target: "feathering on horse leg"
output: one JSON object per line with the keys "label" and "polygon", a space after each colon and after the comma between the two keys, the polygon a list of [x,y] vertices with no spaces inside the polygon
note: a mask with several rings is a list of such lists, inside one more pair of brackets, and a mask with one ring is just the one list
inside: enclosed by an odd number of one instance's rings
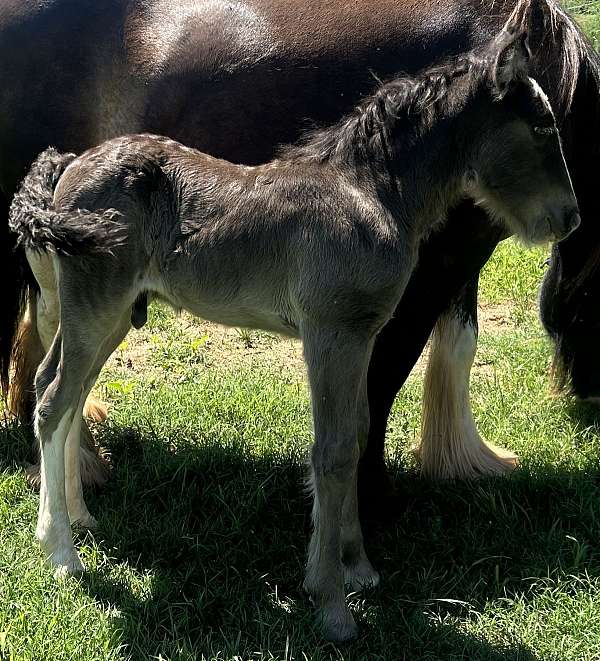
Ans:
{"label": "feathering on horse leg", "polygon": [[12,363],[11,378],[8,393],[8,411],[17,418],[26,421],[31,420],[35,406],[33,385],[36,371],[46,353],[38,333],[36,320],[37,314],[36,306],[37,292],[30,291],[28,303],[25,313],[18,326],[12,353]]}
{"label": "feathering on horse leg", "polygon": [[479,434],[472,413],[469,395],[469,384],[470,372],[476,351],[477,333],[474,323],[460,320],[454,309],[440,317],[432,336],[431,350],[424,382],[421,443],[415,451],[420,460],[423,474],[432,479],[471,479],[510,472],[516,467],[517,457],[511,452],[486,443]]}

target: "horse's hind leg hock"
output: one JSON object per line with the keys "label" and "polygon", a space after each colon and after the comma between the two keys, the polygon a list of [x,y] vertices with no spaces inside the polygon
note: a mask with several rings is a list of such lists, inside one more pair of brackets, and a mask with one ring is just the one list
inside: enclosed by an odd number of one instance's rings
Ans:
{"label": "horse's hind leg hock", "polygon": [[[304,328],[302,333],[311,389],[315,435],[315,441],[312,451],[312,482],[314,490],[313,519],[313,532],[309,546],[307,569],[304,587],[311,595],[318,611],[325,637],[330,640],[341,642],[355,637],[358,629],[345,602],[344,571],[342,560],[342,517],[345,501],[350,493],[356,493],[356,475],[359,453],[357,434],[357,399],[367,362],[368,338],[358,338],[350,333],[338,332],[321,332]],[[347,538],[357,531],[360,536],[360,524],[356,515],[356,506],[347,507],[345,525]]]}
{"label": "horse's hind leg hock", "polygon": [[[367,556],[364,548],[363,537],[359,519],[357,485],[356,474],[353,483],[349,488],[344,501],[342,517],[342,559],[344,567],[344,581],[347,588],[352,592],[356,592],[368,587],[378,586],[380,578],[378,572],[374,569]],[[361,450],[367,444],[369,431],[369,406],[367,394],[366,370],[360,386],[357,404],[357,429],[358,443]]]}
{"label": "horse's hind leg hock", "polygon": [[61,337],[59,332],[56,337],[50,350],[40,367],[36,376],[36,389],[38,396],[34,425],[41,450],[41,473],[40,500],[36,536],[47,560],[56,570],[56,575],[72,574],[83,571],[83,566],[73,544],[68,513],[65,486],[65,449],[67,436],[73,422],[81,392],[81,380],[77,381],[77,373],[71,373],[68,379],[63,378],[65,371],[59,364],[61,360]]}
{"label": "horse's hind leg hock", "polygon": [[[36,311],[34,317],[37,333],[41,341],[44,351],[48,350],[58,328],[60,309],[57,286],[53,267],[49,259],[47,264],[38,258],[35,268],[35,274],[42,288],[40,293],[30,305],[35,305]],[[88,396],[84,409],[85,416],[94,422],[103,422],[107,416],[106,406],[94,397]]]}
{"label": "horse's hind leg hock", "polygon": [[469,396],[469,377],[475,354],[477,339],[476,321],[462,320],[453,308],[439,319],[433,334],[430,355],[424,382],[421,444],[414,452],[420,458],[423,475],[433,479],[473,479],[486,476],[503,474],[514,470],[517,464],[517,458],[515,454],[487,443],[479,435],[472,413]]}

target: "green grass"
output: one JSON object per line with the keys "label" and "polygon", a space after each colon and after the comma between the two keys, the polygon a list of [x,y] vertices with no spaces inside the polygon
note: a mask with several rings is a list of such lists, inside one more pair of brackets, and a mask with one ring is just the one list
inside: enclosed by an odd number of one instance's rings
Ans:
{"label": "green grass", "polygon": [[[350,602],[362,630],[359,641],[342,649],[319,641],[309,603],[300,588],[310,525],[310,503],[304,491],[305,459],[311,438],[308,391],[295,365],[271,364],[250,352],[259,343],[268,359],[279,341],[265,334],[239,333],[241,360],[218,360],[208,347],[217,342],[203,327],[187,327],[164,308],[154,307],[147,327],[127,340],[144,346],[145,358],[137,370],[128,366],[128,345],[102,376],[100,392],[113,406],[108,424],[95,428],[99,440],[111,450],[114,464],[112,479],[103,490],[88,495],[89,508],[99,518],[99,532],[78,536],[77,543],[89,571],[81,578],[55,583],[33,541],[38,497],[27,487],[22,468],[30,459],[30,432],[10,425],[0,428],[0,661],[98,661],[134,659],[187,660],[290,659],[597,661],[600,655],[600,416],[595,410],[549,394],[548,373],[550,347],[536,319],[536,295],[547,250],[526,251],[511,240],[500,245],[481,277],[481,301],[508,320],[500,330],[483,325],[472,383],[473,409],[483,436],[520,454],[522,467],[510,477],[469,484],[434,484],[420,478],[409,450],[418,435],[422,376],[415,372],[398,398],[390,422],[386,452],[398,495],[391,518],[366,525],[367,550],[383,577],[380,588]],[[600,34],[600,2],[571,2],[571,7],[596,40]]]}
{"label": "green grass", "polygon": [[0,440],[0,659],[175,659],[486,659],[592,660],[600,658],[600,499],[598,495],[600,424],[593,411],[548,395],[549,348],[533,313],[543,251],[526,252],[510,240],[501,245],[481,280],[484,303],[522,309],[500,333],[483,331],[472,388],[475,414],[484,436],[521,454],[522,468],[510,478],[467,484],[434,485],[420,478],[408,451],[418,432],[421,375],[414,375],[401,394],[392,414],[388,447],[389,463],[399,495],[391,520],[366,525],[367,550],[384,577],[380,588],[350,602],[362,629],[357,643],[340,649],[320,641],[313,625],[312,610],[300,588],[309,528],[309,501],[303,490],[304,463],[311,436],[308,393],[300,373],[252,365],[235,368],[202,358],[202,345],[182,339],[181,322],[162,308],[154,308],[146,334],[152,338],[147,368],[134,372],[119,360],[102,377],[102,393],[113,405],[109,422],[95,431],[112,452],[115,467],[108,487],[88,497],[91,510],[99,515],[100,531],[77,538],[88,572],[83,578],[54,583],[33,541],[37,498],[27,487],[21,468],[29,456],[29,434],[13,427],[1,432]]}
{"label": "green grass", "polygon": [[581,25],[589,37],[592,43],[596,48],[600,48],[600,0],[563,0],[562,5],[570,11]]}

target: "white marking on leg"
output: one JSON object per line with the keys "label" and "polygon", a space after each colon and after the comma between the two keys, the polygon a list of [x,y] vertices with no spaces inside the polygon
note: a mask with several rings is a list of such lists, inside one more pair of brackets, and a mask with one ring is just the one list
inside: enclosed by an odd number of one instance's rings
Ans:
{"label": "white marking on leg", "polygon": [[469,395],[470,372],[476,349],[476,331],[471,323],[464,324],[452,312],[438,320],[432,339],[431,350],[424,386],[421,445],[415,452],[420,459],[423,473],[432,479],[471,479],[488,475],[496,475],[512,471],[516,467],[517,459],[513,453],[484,442],[479,435],[472,413]]}
{"label": "white marking on leg", "polygon": [[82,486],[80,466],[80,442],[83,406],[81,403],[74,416],[67,437],[65,449],[65,487],[67,508],[71,524],[76,524],[81,527],[93,530],[98,526],[94,517],[90,514],[84,499]]}
{"label": "white marking on leg", "polygon": [[[83,571],[83,566],[74,547],[71,532],[66,502],[65,485],[65,449],[66,437],[72,421],[73,409],[69,409],[63,416],[48,440],[38,433],[41,449],[41,472],[40,503],[36,533],[37,538],[48,562],[55,567],[57,575],[71,574]],[[36,428],[39,433],[40,427],[36,419]]]}

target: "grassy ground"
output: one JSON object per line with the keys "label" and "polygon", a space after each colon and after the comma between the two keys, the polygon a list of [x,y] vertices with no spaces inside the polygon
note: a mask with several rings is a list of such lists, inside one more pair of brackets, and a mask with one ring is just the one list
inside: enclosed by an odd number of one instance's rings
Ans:
{"label": "grassy ground", "polygon": [[309,524],[309,503],[302,489],[305,453],[311,439],[308,398],[297,344],[264,334],[227,331],[155,308],[149,326],[129,337],[103,375],[99,392],[112,404],[110,421],[95,431],[112,452],[115,469],[109,486],[89,498],[90,510],[99,515],[100,531],[80,537],[78,544],[89,571],[84,577],[55,584],[32,541],[38,499],[27,487],[20,467],[29,457],[29,437],[13,428],[0,434],[0,659],[331,659],[600,659],[600,501],[598,494],[600,428],[593,412],[548,395],[549,347],[535,318],[535,292],[545,252],[526,252],[509,241],[498,250],[483,276],[482,291],[484,327],[473,380],[474,409],[484,436],[521,454],[522,466],[512,477],[473,484],[434,485],[420,479],[408,450],[418,433],[421,374],[418,368],[394,407],[387,451],[399,497],[392,521],[367,527],[368,552],[383,575],[383,586],[351,604],[361,625],[361,639],[353,646],[339,649],[319,641],[313,629],[310,607],[300,588]]}
{"label": "grassy ground", "polygon": [[576,18],[585,30],[596,48],[600,48],[600,0],[567,0],[562,3]]}
{"label": "grassy ground", "polygon": [[[522,468],[509,478],[467,484],[433,485],[420,478],[409,450],[418,434],[422,374],[418,367],[396,403],[390,423],[388,460],[399,495],[392,520],[366,527],[367,549],[383,577],[381,588],[351,602],[361,628],[360,640],[342,649],[320,641],[313,628],[311,609],[300,588],[309,528],[309,502],[302,488],[304,461],[311,437],[308,396],[298,344],[262,333],[224,330],[154,307],[149,325],[129,336],[103,374],[98,391],[111,405],[110,422],[96,428],[97,437],[112,453],[114,468],[110,484],[87,501],[101,523],[98,533],[79,536],[78,544],[89,571],[84,577],[55,584],[33,542],[37,499],[25,482],[21,468],[30,458],[28,432],[14,427],[0,428],[0,659],[105,661],[111,659],[214,660],[253,659],[595,660],[600,659],[600,513],[600,416],[593,410],[548,394],[549,346],[536,319],[535,297],[545,251],[526,252],[511,241],[500,246],[484,273],[481,291],[483,328],[472,384],[474,412],[483,436],[520,454]],[[575,9],[595,35],[594,3],[578,3]]]}

